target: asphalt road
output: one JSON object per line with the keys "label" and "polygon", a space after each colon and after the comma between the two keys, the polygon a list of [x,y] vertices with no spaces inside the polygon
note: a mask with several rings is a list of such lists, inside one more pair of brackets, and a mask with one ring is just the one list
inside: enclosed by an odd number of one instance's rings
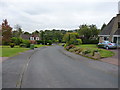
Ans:
{"label": "asphalt road", "polygon": [[48,46],[50,47],[45,47],[34,50],[32,50],[14,57],[10,58],[9,60],[5,60],[2,65],[2,80],[3,78],[2,84],[3,88],[117,88],[118,86],[118,77],[117,66],[110,64],[98,61],[91,60],[81,56],[76,55],[72,53],[65,51],[62,47],[58,46]]}

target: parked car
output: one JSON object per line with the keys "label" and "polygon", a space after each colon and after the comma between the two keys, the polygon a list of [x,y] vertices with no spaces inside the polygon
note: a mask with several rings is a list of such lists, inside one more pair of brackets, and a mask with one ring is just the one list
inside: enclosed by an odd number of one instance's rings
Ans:
{"label": "parked car", "polygon": [[113,48],[117,48],[117,44],[116,43],[112,43],[108,41],[103,41],[102,43],[98,43],[98,47],[108,49]]}

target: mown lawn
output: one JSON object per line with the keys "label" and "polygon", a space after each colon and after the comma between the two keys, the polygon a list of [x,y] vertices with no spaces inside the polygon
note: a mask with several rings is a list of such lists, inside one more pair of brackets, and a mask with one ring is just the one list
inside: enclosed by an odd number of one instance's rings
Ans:
{"label": "mown lawn", "polygon": [[[84,49],[89,49],[90,51],[97,50],[100,52],[102,58],[110,57],[114,55],[114,52],[104,49],[100,48],[97,47],[96,44],[84,44],[82,45],[77,45],[77,47],[80,47]],[[92,54],[92,53],[91,52],[91,54]]]}
{"label": "mown lawn", "polygon": [[38,48],[41,47],[42,47],[47,45],[43,45],[39,44],[40,45],[37,44],[35,45],[34,46]]}
{"label": "mown lawn", "polygon": [[[17,46],[13,47],[15,48],[10,48],[10,46],[0,46],[0,57],[9,57],[14,56],[20,53],[26,51],[31,49],[29,48],[24,48]],[[45,46],[46,45],[35,45],[36,48],[37,46],[37,48]]]}
{"label": "mown lawn", "polygon": [[31,49],[28,48],[21,48],[18,46],[13,47],[15,48],[10,48],[10,46],[0,46],[0,57],[9,57],[19,54],[21,52],[23,52]]}

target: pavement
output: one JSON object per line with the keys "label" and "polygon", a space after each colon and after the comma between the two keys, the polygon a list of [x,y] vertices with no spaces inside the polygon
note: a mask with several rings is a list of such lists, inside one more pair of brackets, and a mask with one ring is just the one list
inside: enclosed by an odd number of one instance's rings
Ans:
{"label": "pavement", "polygon": [[118,68],[116,65],[108,64],[110,63],[105,63],[100,61],[96,61],[80,56],[73,53],[68,52],[61,47],[59,46],[47,46],[49,47],[44,47],[29,51],[11,58],[2,62],[2,87],[5,88],[118,88]]}
{"label": "pavement", "polygon": [[112,49],[114,50],[109,50],[115,53],[115,55],[111,57],[107,58],[100,59],[100,61],[101,61],[112,64],[116,65],[120,64],[118,63],[119,57],[120,56],[118,56],[120,52],[120,49]]}
{"label": "pavement", "polygon": [[8,59],[10,57],[0,57],[0,62],[1,62]]}

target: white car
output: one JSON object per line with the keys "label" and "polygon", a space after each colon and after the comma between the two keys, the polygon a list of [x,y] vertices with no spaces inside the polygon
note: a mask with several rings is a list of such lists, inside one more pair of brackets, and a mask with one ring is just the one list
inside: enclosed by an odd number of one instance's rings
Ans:
{"label": "white car", "polygon": [[116,43],[112,43],[108,41],[103,41],[102,43],[98,43],[98,47],[103,48],[109,49],[110,48],[117,48],[117,44]]}

